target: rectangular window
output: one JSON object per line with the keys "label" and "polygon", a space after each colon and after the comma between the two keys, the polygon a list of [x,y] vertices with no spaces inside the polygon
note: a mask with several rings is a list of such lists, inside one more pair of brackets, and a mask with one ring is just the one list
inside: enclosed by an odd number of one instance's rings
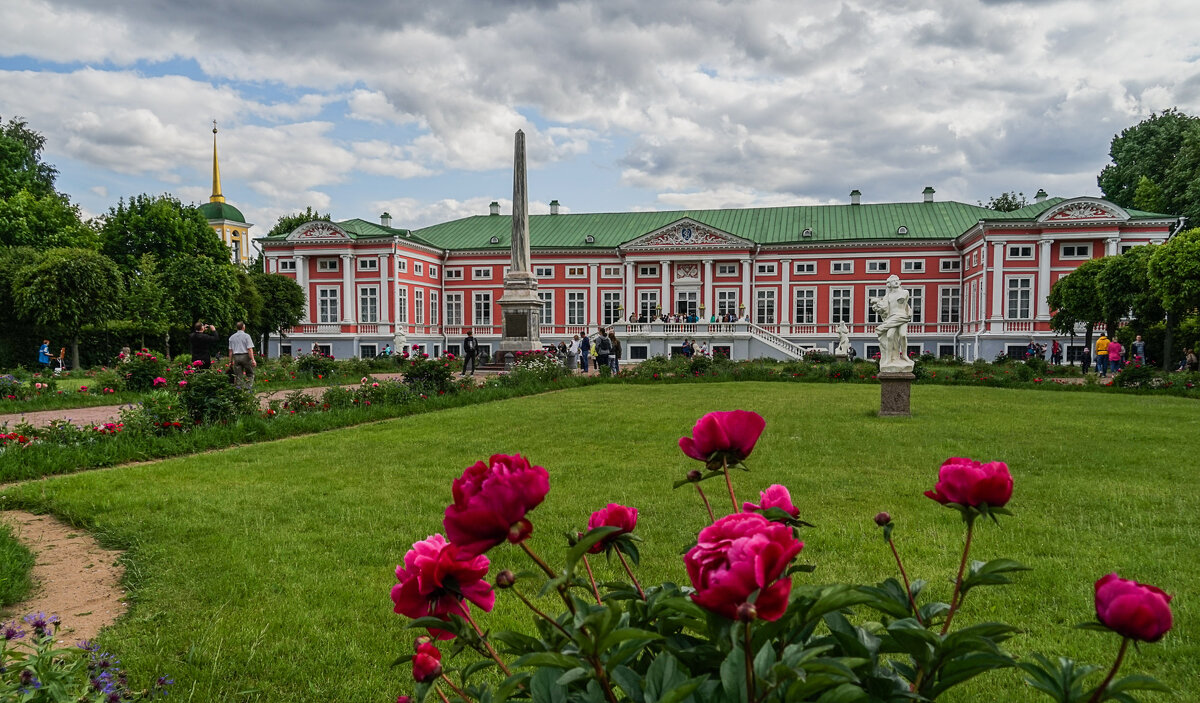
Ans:
{"label": "rectangular window", "polygon": [[424,324],[424,289],[420,288],[416,288],[414,291],[414,322],[419,325]]}
{"label": "rectangular window", "polygon": [[474,308],[473,325],[492,325],[492,305],[490,292],[476,292],[474,295]]}
{"label": "rectangular window", "polygon": [[940,313],[939,320],[943,323],[958,323],[960,320],[960,289],[956,287],[941,288]]}
{"label": "rectangular window", "polygon": [[540,266],[535,268],[535,276],[539,278],[552,278],[554,269],[550,266]]}
{"label": "rectangular window", "polygon": [[757,275],[765,275],[772,276],[776,274],[777,267],[775,263],[758,263],[756,269]]}
{"label": "rectangular window", "polygon": [[800,261],[798,262],[794,262],[793,267],[794,273],[798,275],[810,275],[816,273],[816,262],[812,261]]}
{"label": "rectangular window", "polygon": [[586,278],[586,268],[582,266],[568,266],[566,269],[566,278]]}
{"label": "rectangular window", "polygon": [[408,290],[404,287],[398,287],[398,293],[396,315],[396,319],[398,323],[406,324],[408,320]]}
{"label": "rectangular window", "polygon": [[281,344],[279,347],[279,352],[280,356],[292,356],[292,345],[288,344]]}
{"label": "rectangular window", "polygon": [[1120,248],[1120,254],[1124,254],[1128,252],[1134,248],[1134,245],[1122,244]]}
{"label": "rectangular window", "polygon": [[424,274],[423,265],[421,262],[414,262],[414,275],[418,276],[422,276]]}
{"label": "rectangular window", "polygon": [[377,258],[369,257],[364,257],[357,260],[357,270],[362,271],[377,271],[379,262]]}
{"label": "rectangular window", "polygon": [[852,293],[852,289],[848,288],[833,288],[831,291],[831,310],[830,321],[834,324],[844,322],[848,324],[852,322],[851,315]]}
{"label": "rectangular window", "polygon": [[397,271],[400,273],[407,273],[407,260],[401,258],[397,258]]}
{"label": "rectangular window", "polygon": [[924,287],[909,288],[910,298],[910,305],[912,312],[912,317],[911,321],[915,323],[920,323],[924,321],[923,314],[923,297]]}
{"label": "rectangular window", "polygon": [[776,318],[776,292],[774,289],[756,290],[756,310],[755,319],[757,324],[775,324]]}
{"label": "rectangular window", "polygon": [[737,276],[737,264],[718,264],[717,267],[716,275],[721,276]]}
{"label": "rectangular window", "polygon": [[644,345],[634,345],[629,347],[629,358],[633,360],[644,360],[648,358],[648,346]]}
{"label": "rectangular window", "polygon": [[887,292],[887,288],[866,288],[867,301],[866,299],[865,319],[868,324],[877,324],[882,321],[874,307],[871,303],[873,298],[882,298],[886,296]]}
{"label": "rectangular window", "polygon": [[887,273],[889,270],[889,261],[885,260],[872,260],[867,262],[867,271],[870,273]]}
{"label": "rectangular window", "polygon": [[1061,258],[1087,259],[1091,257],[1091,243],[1084,244],[1061,244]]}
{"label": "rectangular window", "polygon": [[1008,305],[1006,318],[1011,319],[1027,319],[1031,317],[1030,311],[1032,292],[1032,278],[1025,277],[1008,279]]}
{"label": "rectangular window", "polygon": [[736,317],[738,314],[738,292],[736,289],[716,290],[717,308],[717,314],[722,317],[727,316],[732,316]]}
{"label": "rectangular window", "polygon": [[845,261],[835,261],[831,262],[831,274],[852,274],[854,271],[854,262],[849,260]]}
{"label": "rectangular window", "polygon": [[960,271],[961,267],[961,260],[956,258],[952,259],[940,259],[940,270],[943,272],[953,272]]}
{"label": "rectangular window", "polygon": [[438,279],[438,266],[430,264],[428,267],[429,276],[433,279]]}
{"label": "rectangular window", "polygon": [[658,291],[639,291],[639,316],[644,318],[649,322],[657,313],[658,304]]}
{"label": "rectangular window", "polygon": [[463,293],[451,293],[447,292],[446,296],[445,307],[445,316],[446,324],[450,326],[461,326],[463,323]]}
{"label": "rectangular window", "polygon": [[586,293],[578,291],[569,291],[567,294],[567,325],[582,325],[586,324]]}
{"label": "rectangular window", "polygon": [[607,291],[602,293],[602,323],[608,326],[620,320],[621,297],[620,291]]}
{"label": "rectangular window", "polygon": [[329,258],[325,259],[317,259],[317,270],[320,272],[335,272],[339,270],[339,260],[335,258]]}
{"label": "rectangular window", "polygon": [[293,271],[293,273],[297,269],[295,260],[279,260],[277,270],[281,272],[286,271]]}
{"label": "rectangular window", "polygon": [[976,251],[972,252],[971,259],[971,266],[973,267],[978,265],[979,259],[979,253],[977,249]]}
{"label": "rectangular window", "polygon": [[472,269],[472,276],[473,280],[492,280],[492,269],[489,267],[477,267]]}
{"label": "rectangular window", "polygon": [[364,323],[378,323],[379,319],[378,314],[378,288],[375,286],[362,286],[359,290],[360,295],[359,316],[359,322]]}
{"label": "rectangular window", "polygon": [[335,323],[340,321],[339,292],[337,288],[320,287],[318,290],[318,323]]}
{"label": "rectangular window", "polygon": [[657,277],[659,274],[659,269],[657,265],[641,265],[638,270],[639,271],[638,275],[643,278],[650,277]]}
{"label": "rectangular window", "polygon": [[794,290],[794,306],[795,310],[794,319],[794,324],[815,324],[815,308],[816,290],[811,288],[800,288]]}
{"label": "rectangular window", "polygon": [[541,320],[541,324],[553,324],[553,291],[542,290],[538,292],[538,296],[542,303]]}
{"label": "rectangular window", "polygon": [[439,324],[439,293],[436,291],[430,291],[429,321],[431,325],[435,325]]}
{"label": "rectangular window", "polygon": [[463,280],[463,268],[447,268],[444,273],[445,280]]}
{"label": "rectangular window", "polygon": [[902,263],[902,271],[905,273],[923,273],[925,270],[925,264],[924,260],[904,260]]}
{"label": "rectangular window", "polygon": [[603,266],[601,276],[604,278],[621,278],[621,266]]}
{"label": "rectangular window", "polygon": [[1008,259],[1033,259],[1033,245],[1010,245],[1008,248]]}
{"label": "rectangular window", "polygon": [[360,358],[367,359],[374,358],[378,353],[378,348],[376,344],[362,344],[359,346]]}

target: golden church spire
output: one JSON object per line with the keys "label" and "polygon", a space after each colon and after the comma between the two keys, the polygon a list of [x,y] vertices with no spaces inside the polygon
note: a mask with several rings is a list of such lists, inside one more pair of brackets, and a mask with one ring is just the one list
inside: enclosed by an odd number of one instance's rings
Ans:
{"label": "golden church spire", "polygon": [[217,143],[216,136],[218,131],[215,119],[213,125],[214,142],[213,143],[213,171],[212,194],[209,202],[220,203],[226,202],[221,192],[220,177],[217,148]]}

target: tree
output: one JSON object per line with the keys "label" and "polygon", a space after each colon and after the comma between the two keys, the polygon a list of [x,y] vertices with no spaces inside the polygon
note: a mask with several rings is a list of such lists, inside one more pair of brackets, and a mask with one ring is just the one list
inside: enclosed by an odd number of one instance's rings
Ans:
{"label": "tree", "polygon": [[41,154],[45,144],[44,136],[28,128],[26,122],[20,119],[10,118],[8,122],[0,126],[0,199],[6,199],[23,190],[27,190],[37,197],[49,195],[55,192],[54,185],[58,170],[42,161]]}
{"label": "tree", "polygon": [[1086,325],[1085,344],[1090,350],[1094,325],[1105,317],[1101,304],[1097,284],[1098,275],[1106,265],[1105,259],[1095,259],[1084,262],[1072,272],[1056,281],[1051,288],[1048,298],[1048,304],[1054,311],[1051,320],[1051,328],[1063,334],[1074,334],[1077,324]]}
{"label": "tree", "polygon": [[79,368],[79,333],[84,325],[101,323],[118,313],[122,288],[120,273],[112,261],[97,252],[87,249],[62,248],[49,250],[34,263],[19,270],[13,279],[13,295],[17,309],[36,324],[58,328],[71,340],[73,367]]}
{"label": "tree", "polygon": [[96,248],[98,243],[95,231],[81,221],[78,206],[74,205],[65,195],[53,192],[39,196],[29,190],[22,190],[7,199],[0,199],[0,246],[28,246],[40,249],[57,248]]}
{"label": "tree", "polygon": [[128,279],[128,292],[124,299],[124,316],[127,322],[127,329],[140,334],[141,346],[146,346],[144,340],[145,334],[155,338],[167,336],[174,317],[171,297],[165,284],[165,277],[154,254],[143,254],[140,258],[136,269]]}
{"label": "tree", "polygon": [[[1110,150],[1112,163],[1104,167],[1096,180],[1105,198],[1123,207],[1134,207],[1138,187],[1143,176],[1164,189],[1168,175],[1182,148],[1187,135],[1196,129],[1200,120],[1171,108],[1160,114],[1153,114],[1135,126],[1126,129],[1112,139]],[[1164,205],[1174,206],[1173,195],[1167,192]]]}
{"label": "tree", "polygon": [[1097,275],[1096,284],[1103,316],[1111,331],[1115,331],[1120,318],[1130,317],[1136,330],[1141,334],[1147,326],[1161,321],[1164,315],[1161,298],[1151,290],[1148,277],[1148,263],[1155,250],[1150,246],[1138,246],[1119,256],[1106,257],[1105,264]]}
{"label": "tree", "polygon": [[997,196],[991,197],[986,205],[980,201],[979,205],[990,209],[1002,212],[1010,212],[1019,209],[1028,205],[1028,201],[1022,192],[1004,192]]}
{"label": "tree", "polygon": [[298,227],[308,222],[315,221],[331,221],[330,214],[322,214],[308,206],[305,212],[280,216],[275,224],[267,234],[268,237],[290,233]]}
{"label": "tree", "polygon": [[1149,259],[1147,271],[1150,288],[1159,297],[1166,312],[1166,333],[1163,369],[1170,369],[1174,328],[1184,316],[1194,313],[1200,306],[1200,228],[1193,228],[1175,235],[1165,244],[1156,248]]}
{"label": "tree", "polygon": [[170,296],[174,328],[190,328],[194,322],[201,321],[212,324],[221,330],[231,330],[235,322],[244,317],[244,308],[238,300],[239,290],[238,269],[222,260],[218,262],[206,256],[176,257],[164,265],[164,280]]}
{"label": "tree", "polygon": [[220,238],[196,208],[184,205],[176,198],[168,194],[153,197],[143,194],[132,197],[128,202],[121,200],[116,207],[110,208],[100,229],[101,252],[110,257],[125,271],[132,271],[143,254],[153,254],[164,264],[180,257],[207,257],[215,261],[228,261],[230,255]]}
{"label": "tree", "polygon": [[262,301],[262,310],[255,329],[262,337],[261,351],[265,354],[268,347],[270,334],[275,333],[282,336],[302,319],[305,301],[303,289],[292,278],[278,274],[251,274]]}
{"label": "tree", "polygon": [[1167,208],[1164,202],[1164,195],[1162,187],[1146,176],[1141,176],[1135,191],[1132,207],[1136,209],[1151,212],[1164,212]]}

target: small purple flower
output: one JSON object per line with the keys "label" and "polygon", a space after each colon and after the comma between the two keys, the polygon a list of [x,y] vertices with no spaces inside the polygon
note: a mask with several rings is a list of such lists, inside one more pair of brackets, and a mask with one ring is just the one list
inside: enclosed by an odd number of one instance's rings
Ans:
{"label": "small purple flower", "polygon": [[4,640],[14,640],[23,638],[26,634],[25,630],[21,629],[16,621],[11,621],[4,624],[0,631]]}
{"label": "small purple flower", "polygon": [[51,628],[56,629],[59,622],[58,616],[54,615],[48,616],[41,612],[26,615],[23,619],[25,623],[32,627],[36,635],[41,636],[45,635]]}

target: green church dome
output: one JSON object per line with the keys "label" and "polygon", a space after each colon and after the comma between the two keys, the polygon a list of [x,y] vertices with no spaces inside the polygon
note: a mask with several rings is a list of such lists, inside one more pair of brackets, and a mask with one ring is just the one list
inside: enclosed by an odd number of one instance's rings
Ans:
{"label": "green church dome", "polygon": [[243,213],[235,207],[227,203],[221,202],[210,202],[200,205],[198,209],[207,220],[226,220],[241,223],[246,223]]}

